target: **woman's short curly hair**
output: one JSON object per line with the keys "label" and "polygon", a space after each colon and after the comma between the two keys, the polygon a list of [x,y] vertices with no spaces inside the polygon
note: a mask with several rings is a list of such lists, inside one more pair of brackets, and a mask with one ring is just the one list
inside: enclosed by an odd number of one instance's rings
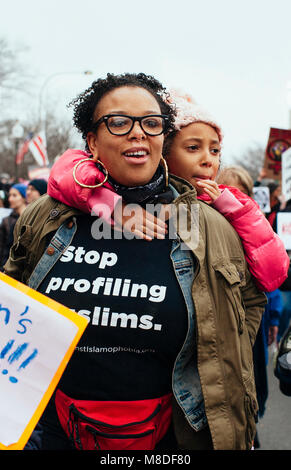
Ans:
{"label": "woman's short curly hair", "polygon": [[156,99],[161,109],[161,113],[167,115],[169,119],[168,124],[168,132],[174,128],[174,121],[176,113],[175,108],[166,102],[168,95],[166,90],[160,82],[152,76],[141,73],[135,74],[131,73],[127,73],[116,75],[108,73],[106,78],[100,78],[93,82],[91,86],[68,104],[73,108],[73,122],[75,126],[82,135],[82,137],[86,143],[86,148],[88,151],[88,146],[86,140],[88,132],[93,131],[94,119],[94,114],[96,107],[103,96],[114,89],[125,86],[134,86],[143,88],[150,92]]}

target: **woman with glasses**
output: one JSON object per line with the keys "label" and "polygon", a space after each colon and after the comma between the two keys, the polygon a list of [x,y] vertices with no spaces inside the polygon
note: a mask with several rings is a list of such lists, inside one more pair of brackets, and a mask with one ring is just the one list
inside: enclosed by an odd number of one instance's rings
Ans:
{"label": "woman with glasses", "polygon": [[[127,205],[141,206],[143,210],[156,205],[161,209],[165,204],[170,218],[167,232],[149,242],[141,238],[129,237],[127,231],[116,237],[114,222],[105,237],[100,217],[83,213],[48,196],[37,201],[26,210],[15,229],[15,240],[5,272],[88,318],[88,325],[43,415],[27,445],[28,449],[174,450],[179,449],[250,449],[255,430],[256,399],[252,371],[252,353],[251,349],[265,304],[265,296],[258,291],[249,274],[239,238],[225,219],[208,205],[197,201],[195,192],[190,184],[176,176],[169,179],[162,157],[164,133],[173,126],[175,111],[163,100],[165,91],[161,84],[152,77],[141,74],[108,75],[98,80],[74,101],[74,123],[81,133],[92,156],[103,176],[103,186],[118,194]],[[75,181],[81,182],[78,170],[91,167],[78,160],[74,172]],[[180,215],[175,222],[175,230],[170,230],[175,211]],[[196,225],[196,238],[192,237]]]}
{"label": "woman with glasses", "polygon": [[[128,219],[123,210],[125,205],[120,192],[120,188],[116,188],[112,178],[108,177],[108,171],[105,165],[98,158],[98,154],[94,157],[90,151],[86,140],[86,151],[75,149],[69,149],[62,155],[52,167],[48,183],[48,194],[59,201],[88,213],[94,213],[100,216],[109,223],[121,228]],[[103,122],[109,133],[120,137],[130,134],[136,121],[138,122],[141,130],[145,135],[154,137],[160,136],[171,129],[171,121],[168,115],[148,115],[139,117],[116,114],[111,114],[102,117],[93,124],[92,128],[95,132]],[[143,209],[141,213],[137,211],[130,231],[135,235],[150,241],[153,237],[162,238],[167,226],[162,220]],[[167,165],[161,155],[158,181],[163,185],[163,177],[167,178]],[[140,165],[146,157],[146,149],[140,148],[133,156],[133,162]],[[147,204],[147,197],[146,192],[140,203]],[[125,199],[129,203],[129,193]],[[167,202],[167,193],[165,193],[165,202]]]}

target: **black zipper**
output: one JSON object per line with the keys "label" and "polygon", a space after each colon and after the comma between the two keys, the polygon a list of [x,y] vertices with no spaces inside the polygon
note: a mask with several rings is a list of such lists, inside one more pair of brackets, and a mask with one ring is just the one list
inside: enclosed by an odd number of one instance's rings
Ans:
{"label": "black zipper", "polygon": [[141,438],[151,434],[154,432],[155,428],[149,430],[142,433],[136,434],[125,434],[127,435],[119,434],[111,434],[100,431],[88,425],[87,424],[86,429],[93,434],[96,435],[112,439],[124,439],[137,438]]}
{"label": "black zipper", "polygon": [[149,421],[153,418],[160,412],[161,408],[161,404],[158,404],[156,408],[152,414],[150,416],[143,420],[138,422],[133,422],[121,425],[114,425],[110,424],[100,421],[88,417],[82,413],[76,408],[74,404],[71,404],[69,408],[72,413],[78,417],[90,423],[95,424],[102,425],[106,427],[113,428],[123,428],[125,427],[137,425],[145,423]]}

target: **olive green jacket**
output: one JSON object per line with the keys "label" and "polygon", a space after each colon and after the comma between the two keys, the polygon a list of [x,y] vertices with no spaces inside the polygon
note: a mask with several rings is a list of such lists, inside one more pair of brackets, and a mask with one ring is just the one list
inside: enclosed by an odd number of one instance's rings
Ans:
{"label": "olive green jacket", "polygon": [[[196,317],[196,325],[198,367],[207,418],[212,438],[214,449],[250,449],[255,435],[255,416],[257,412],[257,404],[253,370],[252,346],[254,342],[266,301],[265,295],[257,289],[248,270],[240,240],[237,234],[224,217],[211,207],[203,202],[197,200],[195,188],[180,178],[172,177],[171,182],[180,195],[174,202],[178,208],[182,203],[187,209],[187,217],[179,219],[177,230],[179,237],[186,242],[196,261],[196,268],[192,291]],[[14,244],[11,249],[9,259],[5,266],[5,273],[26,284],[31,274],[46,247],[46,238],[49,233],[55,231],[64,222],[81,213],[60,203],[46,195],[28,206],[16,224],[14,235]],[[194,222],[190,212],[193,207],[199,236],[189,239],[189,224]],[[183,448],[183,429],[177,433],[178,444]],[[185,418],[185,429],[190,426]],[[174,407],[179,405],[175,402]]]}

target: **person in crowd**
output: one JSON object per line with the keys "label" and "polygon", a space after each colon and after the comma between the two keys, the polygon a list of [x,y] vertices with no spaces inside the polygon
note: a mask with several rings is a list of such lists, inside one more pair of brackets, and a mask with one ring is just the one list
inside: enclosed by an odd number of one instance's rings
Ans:
{"label": "person in crowd", "polygon": [[[279,289],[275,289],[274,291],[266,293],[268,300],[256,338],[253,348],[254,369],[256,388],[258,403],[258,419],[264,416],[268,394],[268,377],[267,373],[268,355],[268,347],[273,343],[277,344],[277,339],[278,327],[283,307],[281,293]],[[228,166],[219,172],[217,179],[218,183],[238,188],[241,191],[251,197],[253,197],[253,191],[254,183],[249,173],[242,166]],[[258,433],[256,433],[254,444],[254,448],[260,448],[260,443]]]}
{"label": "person in crowd", "polygon": [[[289,268],[288,275],[288,276],[285,282],[280,286],[280,290],[282,298],[283,306],[282,314],[280,318],[279,326],[278,327],[277,340],[279,343],[288,326],[291,320],[291,303],[290,305],[291,299],[291,268]],[[289,256],[291,255],[290,250],[288,250]]]}
{"label": "person in crowd", "polygon": [[43,179],[33,179],[28,183],[26,191],[26,199],[27,203],[30,203],[36,200],[41,196],[47,192],[47,181]]}
{"label": "person in crowd", "polygon": [[270,195],[270,212],[266,213],[266,217],[270,224],[274,230],[275,231],[277,231],[277,227],[276,218],[277,213],[283,209],[284,209],[285,203],[282,199],[282,190],[280,181],[276,180],[269,180],[266,184],[269,189]]}
{"label": "person in crowd", "polygon": [[12,186],[9,191],[8,196],[9,207],[13,210],[7,217],[4,217],[0,225],[0,269],[2,270],[4,265],[8,259],[9,251],[12,245],[13,241],[13,232],[16,221],[26,208],[26,185],[21,183],[17,183]]}
{"label": "person in crowd", "polygon": [[[248,270],[240,239],[227,220],[209,205],[197,200],[195,188],[184,179],[171,175],[169,180],[162,154],[165,133],[172,131],[176,110],[164,100],[165,90],[157,80],[144,74],[109,75],[105,78],[94,81],[91,87],[73,101],[75,126],[82,134],[89,152],[103,174],[103,184],[108,183],[125,203],[134,203],[146,209],[147,204],[166,204],[172,208],[168,212],[173,218],[174,208],[186,210],[187,218],[179,217],[174,233],[148,241],[141,238],[101,238],[96,231],[100,218],[63,204],[47,195],[30,205],[16,224],[14,242],[5,272],[91,319],[50,401],[27,446],[31,449],[71,449],[72,442],[75,448],[108,450],[137,449],[250,449],[254,438],[257,406],[252,364],[252,348],[266,300],[265,295],[258,290]],[[195,220],[198,233],[195,241],[191,236]],[[109,351],[114,346],[116,351],[113,357]],[[101,352],[93,352],[94,347],[100,347]]]}
{"label": "person in crowd", "polygon": [[275,376],[279,379],[279,386],[282,393],[287,396],[291,396],[291,325],[290,323],[286,330],[283,334],[279,345],[279,349],[276,357],[274,371]]}
{"label": "person in crowd", "polygon": [[1,207],[5,208],[9,208],[9,204],[8,197],[9,190],[11,186],[12,185],[1,181],[1,174],[0,176],[0,203]]}
{"label": "person in crowd", "polygon": [[9,208],[8,193],[6,193],[6,191],[2,189],[0,189],[0,207],[3,208]]}
{"label": "person in crowd", "polygon": [[[283,305],[282,315],[281,315],[279,324],[277,337],[277,341],[280,342],[288,327],[290,323],[291,319],[291,267],[289,267],[287,279],[281,284],[280,289]],[[291,201],[287,201],[286,207],[284,209],[277,212],[276,218],[274,223],[277,228],[277,215],[281,212],[291,212]],[[291,250],[286,250],[289,257],[291,257]]]}
{"label": "person in crowd", "polygon": [[[266,293],[268,301],[263,317],[264,333],[266,339],[265,343],[268,347],[274,344],[275,348],[278,344],[279,340],[278,339],[279,327],[283,310],[283,299],[282,294],[280,289],[276,289],[274,292]],[[268,362],[268,351],[266,347],[266,358]]]}
{"label": "person in crowd", "polygon": [[[274,180],[267,183],[270,190],[271,208],[271,212],[265,215],[276,233],[278,230],[278,215],[281,213],[291,213],[291,200],[284,200],[284,196],[282,195],[281,186],[280,182]],[[289,324],[291,319],[291,272],[291,266],[289,266],[288,273],[286,280],[279,286],[280,290],[283,304],[283,308],[278,328],[277,338],[277,342],[279,343]],[[286,249],[286,252],[289,257],[291,257],[291,250]]]}
{"label": "person in crowd", "polygon": [[[254,371],[258,404],[258,418],[262,418],[264,416],[268,394],[268,377],[267,373],[268,341],[269,337],[274,333],[274,328],[271,318],[273,321],[274,311],[277,311],[274,306],[275,293],[280,294],[280,292],[277,288],[275,291],[267,293],[268,304],[266,306],[253,348]],[[237,188],[242,192],[252,198],[254,183],[248,171],[239,165],[234,165],[232,166],[227,166],[220,171],[216,180],[218,184],[226,185],[232,187]],[[260,442],[257,432],[254,441],[254,448],[256,449],[260,447]],[[265,331],[270,322],[270,334]],[[271,305],[269,301],[273,300]]]}
{"label": "person in crowd", "polygon": [[[291,268],[289,264],[288,275],[284,282],[279,286],[279,290],[270,293],[270,298],[268,298],[268,303],[276,304],[280,310],[280,316],[275,315],[270,324],[270,330],[266,337],[269,337],[269,345],[273,343],[276,348],[288,326],[291,316],[290,302],[291,298]],[[291,212],[291,200],[286,201],[282,191],[281,182],[278,180],[266,179],[266,169],[262,168],[258,177],[254,185],[257,186],[263,185],[269,187],[270,197],[270,205],[271,211],[265,214],[267,219],[275,232],[277,232],[277,214],[281,212]],[[291,252],[290,250],[286,250],[286,251],[290,259]],[[270,339],[272,340],[270,344]]]}
{"label": "person in crowd", "polygon": [[220,170],[216,179],[217,184],[222,184],[228,186],[234,187],[238,189],[243,193],[247,195],[253,199],[253,189],[254,185],[251,177],[247,170],[242,167],[238,165],[231,166],[227,166]]}
{"label": "person in crowd", "polygon": [[9,175],[10,174],[5,173],[1,173],[0,176],[0,189],[6,191],[4,192],[8,193],[11,186],[12,186],[11,179]]}

